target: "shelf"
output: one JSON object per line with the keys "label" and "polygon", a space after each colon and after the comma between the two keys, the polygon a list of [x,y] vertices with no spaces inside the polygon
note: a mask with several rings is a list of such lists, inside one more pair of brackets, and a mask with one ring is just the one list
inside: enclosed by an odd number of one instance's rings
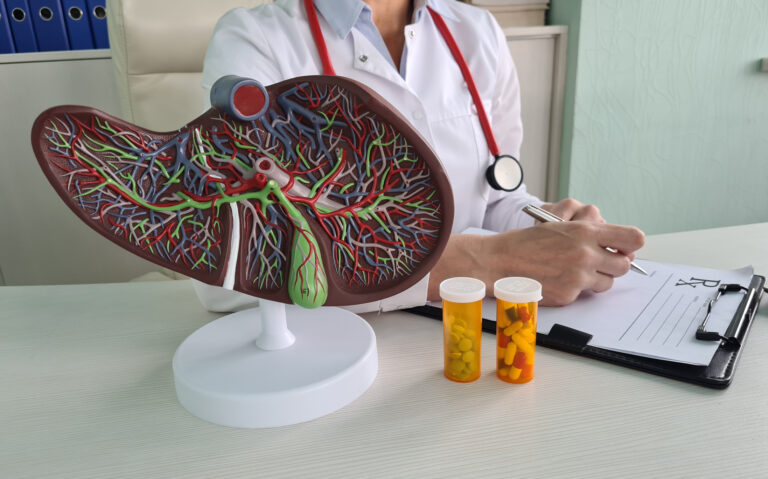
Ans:
{"label": "shelf", "polygon": [[111,58],[111,51],[108,49],[96,49],[92,50],[77,50],[55,51],[44,52],[22,53],[6,54],[0,55],[0,64],[28,63],[37,62],[67,61],[93,59],[106,59]]}

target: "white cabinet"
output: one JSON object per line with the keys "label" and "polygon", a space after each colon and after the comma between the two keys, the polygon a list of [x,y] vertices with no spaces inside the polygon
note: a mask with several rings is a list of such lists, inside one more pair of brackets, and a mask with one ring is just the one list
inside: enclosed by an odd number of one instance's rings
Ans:
{"label": "white cabinet", "polygon": [[466,0],[471,4],[491,12],[504,30],[508,44],[517,68],[520,81],[524,136],[520,159],[524,169],[524,180],[529,192],[547,201],[556,201],[558,197],[558,180],[562,126],[562,117],[565,77],[567,26],[544,26],[549,0]]}
{"label": "white cabinet", "polygon": [[130,254],[94,232],[72,213],[60,199],[39,168],[31,147],[31,127],[37,115],[49,107],[65,104],[80,104],[94,107],[119,117],[120,112],[108,49],[84,51],[51,52],[5,55],[0,56],[0,194],[0,284],[14,285],[31,284],[55,284],[124,281],[159,268]]}
{"label": "white cabinet", "polygon": [[517,68],[520,83],[523,127],[523,141],[520,159],[524,169],[524,178],[528,191],[547,201],[557,200],[562,122],[563,96],[564,97],[567,26],[541,26],[539,27],[509,27],[504,29],[508,44]]}
{"label": "white cabinet", "polygon": [[502,27],[531,26],[545,25],[546,13],[549,7],[549,0],[469,0],[466,2],[481,8],[483,8],[491,12]]}

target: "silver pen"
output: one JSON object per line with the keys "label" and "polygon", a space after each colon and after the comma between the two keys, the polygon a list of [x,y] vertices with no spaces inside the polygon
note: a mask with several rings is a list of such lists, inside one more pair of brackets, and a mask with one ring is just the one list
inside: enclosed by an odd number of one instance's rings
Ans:
{"label": "silver pen", "polygon": [[[547,211],[530,204],[523,207],[523,211],[532,217],[542,222],[563,222],[563,219]],[[631,262],[631,269],[644,275],[648,275],[648,273],[634,262]],[[609,247],[604,248],[613,253],[619,253],[616,249]]]}

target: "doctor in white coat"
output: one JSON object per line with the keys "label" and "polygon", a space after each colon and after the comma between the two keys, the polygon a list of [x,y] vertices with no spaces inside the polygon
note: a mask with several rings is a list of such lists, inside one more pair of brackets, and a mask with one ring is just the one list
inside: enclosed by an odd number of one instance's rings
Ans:
{"label": "doctor in white coat", "polygon": [[[429,275],[408,290],[378,302],[350,308],[358,312],[406,308],[439,299],[438,286],[443,279],[454,276],[473,276],[484,281],[490,295],[494,280],[508,276],[527,276],[543,283],[543,305],[563,305],[572,302],[583,290],[604,291],[612,286],[613,278],[627,273],[635,251],[644,245],[644,234],[635,227],[606,224],[596,207],[568,199],[549,205],[527,193],[524,185],[512,192],[491,189],[484,172],[493,161],[474,101],[457,62],[436,25],[435,13],[441,17],[461,50],[493,130],[500,152],[518,158],[523,136],[518,77],[501,28],[487,11],[452,0],[319,0],[280,0],[249,10],[238,8],[227,13],[217,24],[206,55],[202,83],[207,91],[220,76],[235,75],[253,78],[267,85],[295,76],[323,74],[323,60],[312,32],[307,8],[313,8],[330,63],[337,74],[365,83],[396,107],[434,148],[451,182],[455,203],[454,231],[443,254]],[[220,311],[240,309],[252,305],[255,298],[211,287],[198,287],[198,296],[207,308]],[[537,204],[569,221],[536,225],[520,208],[529,203]],[[500,232],[492,236],[460,234],[471,226]],[[618,255],[604,250],[605,245],[619,250]]]}

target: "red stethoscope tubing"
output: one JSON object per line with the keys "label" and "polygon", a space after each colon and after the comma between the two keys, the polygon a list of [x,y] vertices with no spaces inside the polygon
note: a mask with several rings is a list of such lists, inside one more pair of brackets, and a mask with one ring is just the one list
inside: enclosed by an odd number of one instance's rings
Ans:
{"label": "red stethoscope tubing", "polygon": [[[427,9],[451,52],[463,76],[471,95],[491,154],[495,157],[499,157],[499,149],[486,112],[475,83],[465,59],[454,38],[441,16],[427,5]],[[332,65],[325,41],[317,17],[313,0],[304,0],[305,7],[310,27],[323,67],[323,73],[327,75],[336,75]]]}
{"label": "red stethoscope tubing", "polygon": [[487,115],[475,83],[468,66],[453,36],[441,16],[427,5],[427,9],[455,59],[457,65],[460,69],[474,102],[482,128],[484,132],[490,153],[495,157],[499,156],[500,152]]}
{"label": "red stethoscope tubing", "polygon": [[309,24],[323,67],[323,74],[328,75],[336,76],[327,48],[319,23],[315,9],[313,0],[305,0],[304,4]]}

